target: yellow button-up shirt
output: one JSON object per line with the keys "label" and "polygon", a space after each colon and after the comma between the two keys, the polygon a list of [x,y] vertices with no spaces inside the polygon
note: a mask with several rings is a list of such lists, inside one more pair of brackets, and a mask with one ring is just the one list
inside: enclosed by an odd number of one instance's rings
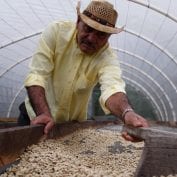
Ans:
{"label": "yellow button-up shirt", "polygon": [[[101,95],[99,101],[105,113],[109,113],[109,110],[105,106],[105,102],[109,96],[117,92],[125,92],[125,84],[121,77],[121,71],[117,57],[107,44],[95,54],[91,55],[84,54],[79,48],[76,41],[76,26],[73,22],[55,22],[49,25],[43,33],[42,33],[37,50],[34,55],[30,67],[30,71],[25,80],[25,86],[30,87],[28,86],[37,85],[42,86],[45,90],[46,97],[50,110],[55,122],[61,122],[73,120],[77,120],[79,121],[86,120],[87,116],[87,109],[89,98],[94,87],[98,81],[101,85]],[[28,114],[31,119],[36,117],[28,98],[27,98],[25,102]]]}

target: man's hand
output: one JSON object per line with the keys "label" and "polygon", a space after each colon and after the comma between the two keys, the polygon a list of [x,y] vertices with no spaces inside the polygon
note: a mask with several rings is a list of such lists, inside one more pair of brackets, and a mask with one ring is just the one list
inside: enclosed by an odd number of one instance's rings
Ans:
{"label": "man's hand", "polygon": [[45,94],[45,89],[43,87],[36,85],[32,86],[26,87],[27,88],[27,92],[30,100],[31,106],[32,104],[33,109],[37,116],[34,120],[31,121],[31,124],[35,125],[36,124],[43,124],[45,125],[44,132],[46,134],[48,134],[51,129],[52,129],[54,125],[54,121],[53,121],[52,117]]}
{"label": "man's hand", "polygon": [[[121,92],[117,92],[109,97],[106,102],[106,106],[110,111],[113,114],[118,117],[122,118],[122,120],[126,125],[130,125],[134,127],[148,127],[148,122],[141,116],[134,112],[129,102],[128,98],[126,94]],[[126,140],[135,142],[140,141],[140,140],[134,137],[129,135],[127,132],[123,132],[122,135]]]}
{"label": "man's hand", "polygon": [[[149,126],[147,120],[141,116],[136,113],[132,111],[128,112],[127,112],[124,117],[124,121],[126,125],[130,125],[134,127],[147,127]],[[128,134],[127,132],[122,132],[122,135],[124,138],[125,139],[129,141],[136,142],[142,141],[141,140]]]}
{"label": "man's hand", "polygon": [[44,124],[45,126],[44,131],[45,135],[46,133],[47,135],[54,126],[54,122],[52,118],[53,117],[48,116],[44,114],[42,114],[38,116],[33,120],[31,122],[32,125],[39,124]]}

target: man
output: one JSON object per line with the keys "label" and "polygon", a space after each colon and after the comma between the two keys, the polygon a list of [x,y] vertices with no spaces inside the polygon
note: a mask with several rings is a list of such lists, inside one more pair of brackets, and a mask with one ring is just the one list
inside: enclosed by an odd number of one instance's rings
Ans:
{"label": "man", "polygon": [[[76,25],[70,22],[57,22],[53,23],[42,33],[38,48],[33,57],[31,65],[31,69],[25,81],[25,87],[27,88],[28,96],[23,107],[19,120],[19,124],[24,117],[30,117],[32,124],[45,124],[44,132],[47,134],[52,128],[55,122],[62,122],[76,120],[81,121],[86,120],[88,100],[94,86],[99,82],[101,86],[101,90],[100,103],[105,113],[111,113],[121,118],[127,124],[135,126],[148,126],[146,120],[142,117],[134,112],[128,101],[125,91],[125,84],[121,77],[121,72],[117,58],[113,51],[109,48],[108,40],[112,34],[121,32],[123,29],[114,27],[118,16],[116,10],[114,10],[113,5],[105,1],[91,1],[87,8],[80,14],[80,4],[78,4],[77,11],[78,17]],[[125,139],[132,141],[135,140],[125,132],[123,135]],[[27,110],[27,113],[23,114]]]}

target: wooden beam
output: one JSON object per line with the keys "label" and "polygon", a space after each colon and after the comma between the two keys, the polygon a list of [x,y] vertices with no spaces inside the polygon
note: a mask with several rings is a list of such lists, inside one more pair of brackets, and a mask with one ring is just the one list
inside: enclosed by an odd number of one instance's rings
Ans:
{"label": "wooden beam", "polygon": [[[38,143],[42,137],[43,138],[44,138],[43,129],[44,129],[44,125],[30,125],[32,126],[28,126],[16,127],[0,129],[0,170],[5,166],[7,166],[17,160],[19,156],[23,153],[27,146]],[[47,138],[54,138],[64,136],[77,130],[92,127],[101,127],[109,124],[113,124],[115,122],[113,121],[97,121],[89,120],[91,121],[87,121],[80,123],[75,121],[61,124],[56,124],[52,131],[50,133]]]}
{"label": "wooden beam", "polygon": [[37,125],[33,126],[29,126],[17,127],[2,129],[0,129],[0,167],[1,167],[10,163],[16,160],[19,156],[25,149],[29,145],[37,143],[39,140],[43,135],[43,127],[45,126],[40,125]]}
{"label": "wooden beam", "polygon": [[11,118],[7,117],[3,117],[5,118],[0,117],[0,122],[17,122],[17,118],[15,118],[9,117]]}
{"label": "wooden beam", "polygon": [[145,143],[142,155],[137,168],[136,171],[135,177],[145,176],[149,177],[154,176],[161,176],[176,175],[177,173],[177,129],[175,128],[163,126],[158,126],[146,128],[135,128],[128,126],[124,126],[123,130],[125,130],[130,134],[142,139],[144,139]]}

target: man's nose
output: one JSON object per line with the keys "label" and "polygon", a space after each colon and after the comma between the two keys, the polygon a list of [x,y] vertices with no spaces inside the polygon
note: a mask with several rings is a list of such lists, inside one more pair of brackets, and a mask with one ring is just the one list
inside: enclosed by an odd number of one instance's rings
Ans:
{"label": "man's nose", "polygon": [[97,42],[98,38],[98,36],[96,32],[94,31],[93,31],[88,34],[88,38],[90,42],[95,42],[93,43]]}

